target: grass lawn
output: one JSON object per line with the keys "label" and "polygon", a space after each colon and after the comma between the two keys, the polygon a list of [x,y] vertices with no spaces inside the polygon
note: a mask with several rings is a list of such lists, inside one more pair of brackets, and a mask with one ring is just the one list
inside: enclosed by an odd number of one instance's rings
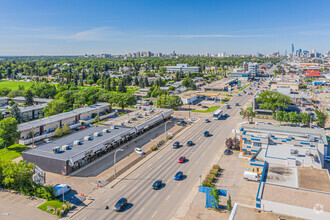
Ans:
{"label": "grass lawn", "polygon": [[[47,212],[47,207],[48,206],[50,206],[56,209],[57,208],[61,208],[63,204],[64,203],[60,200],[51,200],[49,201],[48,201],[40,205],[38,208],[42,210]],[[49,213],[53,214],[53,210],[49,212],[47,213]]]}
{"label": "grass lawn", "polygon": [[34,84],[31,82],[15,81],[0,81],[0,87],[3,88],[8,88],[14,90],[18,89],[19,86],[22,85],[26,88],[25,89],[29,88]]}
{"label": "grass lawn", "polygon": [[13,144],[15,145],[12,145],[7,148],[0,149],[0,158],[8,159],[11,160],[21,156],[22,152],[28,149],[30,149],[24,145],[17,144]]}
{"label": "grass lawn", "polygon": [[[208,113],[213,112],[219,108],[221,106],[212,106],[206,110],[197,110],[197,113]],[[191,112],[196,112],[196,110],[195,110]]]}
{"label": "grass lawn", "polygon": [[241,91],[243,90],[251,84],[250,82],[249,84],[248,84],[243,87],[238,90]]}

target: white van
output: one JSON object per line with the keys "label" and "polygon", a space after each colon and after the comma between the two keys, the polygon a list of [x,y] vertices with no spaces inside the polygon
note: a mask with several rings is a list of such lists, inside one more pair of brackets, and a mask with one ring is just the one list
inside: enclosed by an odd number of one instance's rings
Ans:
{"label": "white van", "polygon": [[244,179],[248,180],[249,181],[254,181],[259,182],[260,180],[260,176],[256,173],[248,171],[244,171]]}
{"label": "white van", "polygon": [[58,184],[56,185],[55,185],[53,189],[54,189],[54,193],[55,197],[58,197],[63,195],[64,194],[68,193],[71,189],[71,187],[66,184]]}

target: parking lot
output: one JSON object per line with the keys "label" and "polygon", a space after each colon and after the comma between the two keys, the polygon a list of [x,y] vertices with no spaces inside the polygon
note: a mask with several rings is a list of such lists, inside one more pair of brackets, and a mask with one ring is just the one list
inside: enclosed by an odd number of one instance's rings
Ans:
{"label": "parking lot", "polygon": [[[231,194],[232,204],[236,202],[242,204],[253,206],[255,206],[256,200],[256,196],[258,188],[258,182],[246,181],[243,177],[243,173],[247,170],[252,170],[249,164],[248,159],[238,157],[240,152],[234,151],[232,155],[223,155],[220,162],[221,171],[221,175],[216,185],[217,188],[227,190],[227,195]],[[221,198],[221,204],[226,204],[228,198],[228,197]]]}
{"label": "parking lot", "polygon": [[4,191],[0,190],[0,214],[4,216],[0,216],[0,218],[11,219],[56,219],[56,217],[49,214],[38,209],[37,207],[44,203],[45,201],[44,199],[36,198],[28,196],[23,195],[18,193],[14,193],[10,191]]}

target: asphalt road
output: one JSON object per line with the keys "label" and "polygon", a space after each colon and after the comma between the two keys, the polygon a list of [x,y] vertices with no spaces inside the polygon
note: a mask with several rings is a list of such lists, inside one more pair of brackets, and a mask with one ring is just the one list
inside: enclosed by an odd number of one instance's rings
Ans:
{"label": "asphalt road", "polygon": [[[178,207],[183,201],[189,193],[199,178],[200,172],[209,166],[216,153],[220,150],[224,150],[223,144],[226,138],[231,135],[232,129],[237,127],[237,123],[242,120],[239,115],[239,111],[242,105],[252,98],[252,95],[245,95],[234,97],[228,102],[232,109],[222,109],[231,116],[225,120],[212,120],[210,124],[203,121],[206,117],[211,118],[212,114],[199,114],[200,120],[193,126],[189,128],[181,135],[172,141],[179,141],[183,146],[177,149],[173,149],[171,144],[162,150],[152,158],[133,172],[111,189],[106,189],[100,197],[96,198],[94,202],[76,215],[74,219],[150,219],[168,219],[172,217]],[[111,207],[122,197],[127,198],[128,204],[122,212],[114,212]],[[163,180],[164,184],[163,188],[159,190],[152,190],[151,185],[158,179]],[[179,182],[172,179],[177,171],[183,171],[185,178]],[[177,161],[180,156],[184,156],[189,160],[185,163],[180,165]],[[192,148],[185,145],[188,140],[192,140],[195,144]],[[203,132],[208,130],[212,136],[208,137],[203,137]],[[107,204],[110,210],[104,209]],[[236,102],[240,103],[240,106],[235,106]],[[255,92],[254,89],[245,90]]]}

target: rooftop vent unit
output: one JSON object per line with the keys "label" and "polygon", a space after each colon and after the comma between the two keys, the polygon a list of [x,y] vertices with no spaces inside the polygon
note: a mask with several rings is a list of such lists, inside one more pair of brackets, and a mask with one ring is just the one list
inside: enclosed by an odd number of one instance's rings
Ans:
{"label": "rooftop vent unit", "polygon": [[86,141],[91,141],[92,139],[92,137],[90,136],[85,136],[84,139]]}
{"label": "rooftop vent unit", "polygon": [[312,136],[309,136],[308,139],[308,141],[313,142],[317,141],[316,140],[316,138]]}
{"label": "rooftop vent unit", "polygon": [[298,155],[299,151],[295,149],[291,149],[290,151],[291,155]]}
{"label": "rooftop vent unit", "polygon": [[268,133],[268,138],[271,138],[272,136],[272,134],[270,133]]}
{"label": "rooftop vent unit", "polygon": [[73,145],[81,145],[83,143],[79,140],[77,140],[73,142]]}
{"label": "rooftop vent unit", "polygon": [[108,129],[103,129],[102,132],[105,133],[110,133],[110,130]]}
{"label": "rooftop vent unit", "polygon": [[130,120],[125,120],[125,123],[130,123]]}
{"label": "rooftop vent unit", "polygon": [[139,113],[138,118],[142,118],[142,117]]}
{"label": "rooftop vent unit", "polygon": [[288,134],[288,139],[294,139],[293,136],[289,135]]}
{"label": "rooftop vent unit", "polygon": [[[117,125],[111,125],[112,130],[113,129],[117,129],[118,128]],[[120,123],[121,125],[123,124],[121,123]]]}
{"label": "rooftop vent unit", "polygon": [[55,154],[60,152],[61,150],[59,146],[56,147],[55,148],[54,146],[53,151]]}
{"label": "rooftop vent unit", "polygon": [[63,145],[61,148],[62,151],[69,150],[70,148],[70,146],[68,145]]}
{"label": "rooftop vent unit", "polygon": [[141,114],[144,116],[145,116],[149,115],[146,113]]}

